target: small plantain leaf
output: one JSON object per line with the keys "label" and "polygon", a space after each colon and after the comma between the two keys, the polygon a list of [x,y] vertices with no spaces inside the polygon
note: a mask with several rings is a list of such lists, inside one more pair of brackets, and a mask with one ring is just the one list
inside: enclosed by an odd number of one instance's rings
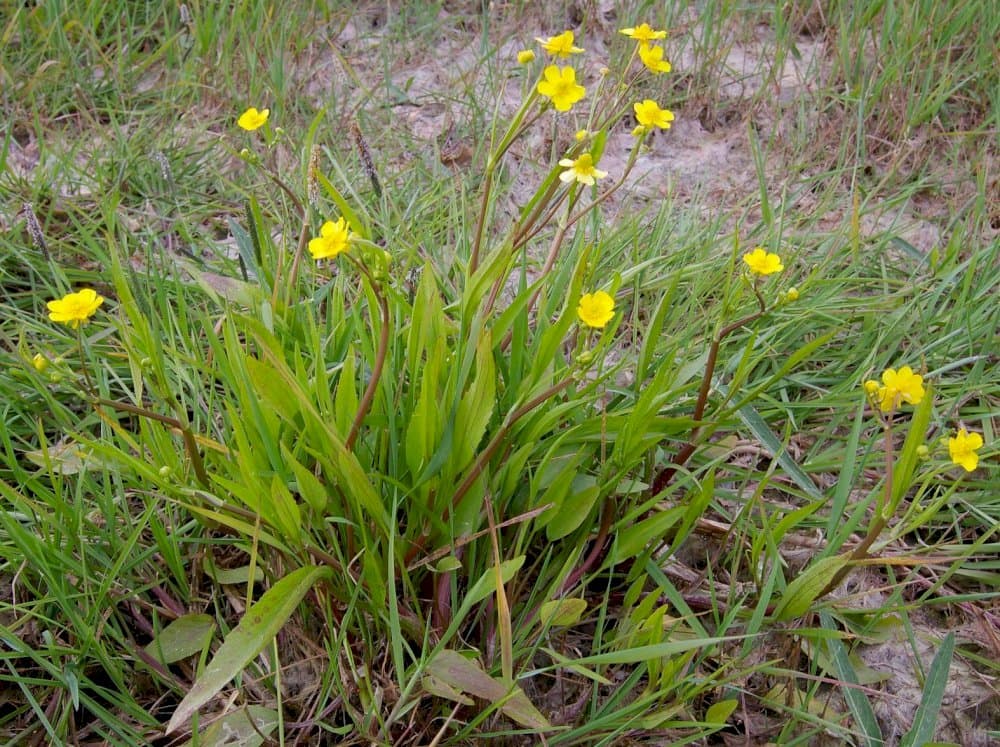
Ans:
{"label": "small plantain leaf", "polygon": [[542,623],[546,625],[565,627],[575,625],[580,619],[587,606],[586,600],[578,598],[565,598],[544,603],[540,608],[539,617]]}
{"label": "small plantain leaf", "polygon": [[197,614],[193,613],[181,616],[163,628],[153,641],[146,646],[146,652],[154,658],[164,664],[171,664],[203,651],[210,641],[216,625],[212,617],[206,614]]}
{"label": "small plantain leaf", "polygon": [[251,661],[273,638],[291,615],[303,597],[316,582],[334,575],[330,567],[306,566],[290,573],[273,585],[246,613],[237,627],[232,630],[178,707],[167,726],[166,733],[172,733],[188,720],[197,710],[217,693]]}
{"label": "small plantain leaf", "polygon": [[475,660],[468,659],[455,651],[446,649],[437,653],[427,666],[427,672],[438,684],[443,683],[459,693],[467,693],[497,705],[502,712],[511,719],[522,726],[538,730],[549,729],[550,724],[528,699],[521,689],[511,683],[505,683],[488,675]]}
{"label": "small plantain leaf", "polygon": [[824,588],[848,562],[848,558],[844,556],[834,556],[820,559],[810,566],[787,586],[775,610],[775,618],[780,621],[787,621],[805,614]]}
{"label": "small plantain leaf", "polygon": [[934,658],[926,679],[920,705],[915,716],[913,725],[902,741],[903,747],[925,747],[934,736],[934,732],[947,682],[954,650],[955,638],[953,633],[949,633],[942,642],[940,648]]}

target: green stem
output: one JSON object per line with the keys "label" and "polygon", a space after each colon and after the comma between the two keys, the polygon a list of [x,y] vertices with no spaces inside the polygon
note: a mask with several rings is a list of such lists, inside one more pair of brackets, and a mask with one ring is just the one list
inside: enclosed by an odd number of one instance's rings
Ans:
{"label": "green stem", "polygon": [[651,489],[651,495],[656,495],[666,488],[670,480],[679,468],[685,464],[695,451],[697,438],[700,431],[700,422],[704,415],[717,361],[718,354],[721,343],[731,333],[763,316],[767,311],[766,304],[756,283],[752,288],[759,303],[759,310],[724,327],[712,340],[693,415],[694,424],[688,442],[677,452],[669,465],[661,469],[654,479]]}
{"label": "green stem", "polygon": [[96,405],[106,406],[121,412],[126,412],[160,422],[180,431],[187,452],[199,483],[206,489],[210,487],[210,481],[201,456],[198,450],[194,434],[189,427],[176,418],[159,414],[150,410],[127,403],[97,397],[94,401]]}
{"label": "green stem", "polygon": [[574,378],[570,376],[546,390],[513,412],[505,421],[486,447],[480,454],[473,466],[455,492],[452,499],[452,508],[456,508],[461,500],[476,481],[489,461],[505,439],[511,427],[522,417],[544,402],[565,389],[574,382]]}
{"label": "green stem", "polygon": [[83,374],[85,389],[90,396],[96,396],[96,391],[93,386],[89,374],[89,367],[84,353],[83,344],[83,339],[82,326],[77,325],[77,347],[81,362],[81,369]]}
{"label": "green stem", "polygon": [[[303,215],[302,226],[288,281],[285,286],[286,292],[284,298],[284,302],[286,306],[290,303],[292,289],[295,285],[301,260],[308,244],[309,229],[308,214]],[[277,295],[278,284],[276,282],[272,300],[272,306],[276,308],[275,302]]]}
{"label": "green stem", "polygon": [[360,261],[351,258],[367,278],[378,301],[381,319],[381,326],[377,351],[371,377],[360,402],[348,436],[344,443],[347,450],[352,450],[361,428],[363,421],[369,410],[382,374],[387,353],[389,338],[390,314],[388,303],[386,298],[369,272]]}
{"label": "green stem", "polygon": [[830,580],[816,598],[821,598],[837,588],[852,569],[853,565],[870,557],[869,550],[887,526],[890,517],[885,515],[885,509],[891,502],[894,466],[894,452],[891,432],[892,412],[883,421],[886,467],[886,474],[884,486],[883,499],[877,507],[874,519],[870,525],[865,537],[849,554],[848,561]]}
{"label": "green stem", "polygon": [[525,114],[537,96],[534,89],[524,102],[514,117],[511,124],[494,153],[490,157],[484,173],[484,183],[480,209],[477,219],[469,264],[469,275],[474,274],[479,265],[484,229],[489,206],[495,172],[502,158],[513,142],[540,116],[541,112],[532,117],[525,120]]}

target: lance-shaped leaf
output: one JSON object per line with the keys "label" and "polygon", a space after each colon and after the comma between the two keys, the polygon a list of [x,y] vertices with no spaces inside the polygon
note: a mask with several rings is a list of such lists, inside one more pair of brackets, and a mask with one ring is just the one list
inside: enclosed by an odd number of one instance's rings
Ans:
{"label": "lance-shaped leaf", "polygon": [[[467,693],[496,705],[509,718],[522,726],[539,730],[551,728],[544,716],[537,710],[520,688],[489,676],[475,660],[469,659],[452,650],[442,650],[428,663],[427,672],[437,687],[428,691],[462,702],[461,694]],[[448,686],[448,691],[440,687],[441,682]],[[453,691],[459,695],[449,695],[443,693]]]}
{"label": "lance-shaped leaf", "polygon": [[252,660],[273,638],[291,615],[308,590],[319,580],[331,577],[333,572],[329,567],[306,566],[292,572],[274,584],[246,613],[237,627],[231,631],[192,688],[178,706],[166,729],[168,734],[179,728],[204,704],[216,694]]}

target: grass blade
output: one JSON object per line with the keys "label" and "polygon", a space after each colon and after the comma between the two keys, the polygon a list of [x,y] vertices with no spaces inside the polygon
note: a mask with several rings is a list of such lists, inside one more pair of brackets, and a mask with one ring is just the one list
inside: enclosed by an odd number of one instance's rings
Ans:
{"label": "grass blade", "polygon": [[[870,702],[864,692],[856,687],[842,687],[842,692],[857,725],[863,733],[863,743],[869,747],[879,747],[884,745],[884,739],[873,709]],[[859,685],[859,680],[850,661],[846,648],[838,638],[830,638],[826,642],[839,679],[849,685]],[[836,626],[830,613],[822,610],[820,617],[822,627],[835,632]]]}
{"label": "grass blade", "polygon": [[948,679],[955,642],[953,633],[949,633],[942,642],[941,646],[932,663],[925,684],[920,705],[916,713],[913,725],[902,741],[903,747],[920,747],[933,739],[934,731]]}

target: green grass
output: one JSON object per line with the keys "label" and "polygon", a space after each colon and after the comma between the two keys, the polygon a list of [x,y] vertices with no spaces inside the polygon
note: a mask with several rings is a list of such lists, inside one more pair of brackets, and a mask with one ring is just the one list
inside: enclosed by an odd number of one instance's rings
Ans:
{"label": "green grass", "polygon": [[[988,2],[789,5],[627,3],[614,19],[576,19],[566,7],[511,3],[485,14],[476,3],[337,6],[188,3],[189,19],[159,3],[0,3],[2,105],[9,114],[0,138],[0,346],[0,665],[0,732],[9,744],[165,744],[177,736],[218,744],[224,727],[245,731],[250,743],[369,744],[718,744],[724,736],[806,745],[826,734],[844,745],[952,739],[950,718],[986,737],[999,703],[983,694],[978,724],[950,711],[944,688],[972,670],[995,677],[996,659],[982,641],[958,632],[986,620],[1000,584],[996,452],[1000,391],[996,354],[998,84],[992,50],[1000,19]],[[556,161],[580,147],[616,149],[631,129],[634,98],[653,98],[676,113],[675,127],[647,140],[653,182],[671,163],[656,158],[673,143],[728,138],[751,165],[726,190],[663,180],[651,201],[626,185],[570,226]],[[538,110],[513,114],[543,65],[517,69],[514,51],[570,27],[576,28],[588,96],[568,114],[544,113],[488,171],[509,126]],[[635,45],[616,30],[645,21],[666,29],[672,74],[640,77],[617,104],[614,85],[595,86],[599,65],[619,74]],[[904,364],[923,374],[932,394],[884,423],[866,402],[862,382]],[[324,221],[345,214],[362,238],[336,261],[293,260]],[[108,299],[81,332],[49,321],[46,302],[90,286]],[[602,332],[576,321],[578,296],[600,289],[615,295],[616,315]],[[962,427],[983,435],[980,468],[966,475],[940,442]],[[781,255],[786,270],[754,284],[744,278],[742,254],[758,244]],[[775,95],[784,73],[809,44],[820,44],[807,85]],[[888,681],[866,655],[891,644],[916,676]],[[277,140],[235,127],[246,106],[269,106]],[[470,145],[472,161],[452,168],[437,158],[448,133]],[[511,248],[517,222],[539,205],[543,221],[526,246]],[[380,189],[367,176],[351,126],[355,121],[372,154]],[[583,125],[600,134],[582,146],[572,136]],[[609,107],[588,123],[583,117],[599,99]],[[733,78],[761,83],[736,96]]]}

